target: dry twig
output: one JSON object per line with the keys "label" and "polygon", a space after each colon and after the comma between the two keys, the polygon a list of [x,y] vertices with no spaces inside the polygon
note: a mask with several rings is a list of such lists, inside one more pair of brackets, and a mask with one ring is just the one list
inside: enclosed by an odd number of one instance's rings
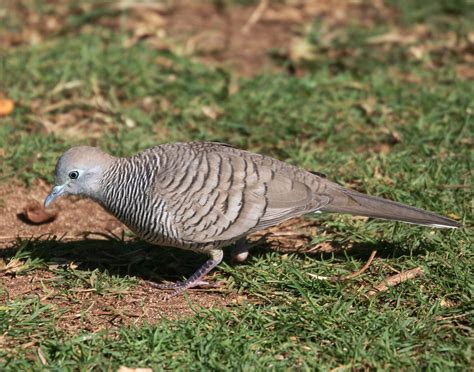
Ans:
{"label": "dry twig", "polygon": [[37,353],[42,365],[45,366],[49,365],[48,364],[47,360],[45,356],[41,347],[38,347],[37,352]]}
{"label": "dry twig", "polygon": [[423,270],[421,267],[417,267],[417,268],[406,271],[389,277],[376,286],[371,290],[367,292],[367,296],[373,296],[379,293],[387,290],[391,287],[395,286],[405,281],[415,278],[415,277],[423,275]]}
{"label": "dry twig", "polygon": [[342,281],[352,279],[360,275],[366,271],[369,267],[373,260],[377,252],[376,250],[373,250],[370,255],[368,260],[361,269],[348,275],[342,276],[335,276],[329,277],[325,276],[321,276],[310,273],[308,275],[315,279],[320,280],[327,280],[335,282],[338,281]]}
{"label": "dry twig", "polygon": [[253,12],[241,30],[242,33],[248,33],[252,27],[254,25],[259,21],[265,11],[268,7],[269,3],[269,0],[261,0],[259,4]]}
{"label": "dry twig", "polygon": [[338,280],[346,280],[354,278],[360,275],[366,271],[369,267],[373,260],[377,252],[376,250],[373,250],[370,255],[368,260],[363,267],[359,270],[355,272],[345,276],[339,278],[341,279]]}

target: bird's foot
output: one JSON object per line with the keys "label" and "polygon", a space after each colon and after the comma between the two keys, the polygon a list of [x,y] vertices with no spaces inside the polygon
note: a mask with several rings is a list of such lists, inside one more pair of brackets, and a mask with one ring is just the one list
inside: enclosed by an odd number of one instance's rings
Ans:
{"label": "bird's foot", "polygon": [[[173,283],[156,283],[158,282],[150,281],[146,280],[145,282],[152,287],[155,288],[162,290],[175,290],[180,288],[185,285],[185,282],[181,281],[177,281]],[[200,280],[195,282],[192,287],[188,287],[188,288],[201,287],[208,287],[210,286],[209,282]]]}
{"label": "bird's foot", "polygon": [[250,245],[246,240],[245,238],[238,240],[235,245],[231,252],[231,265],[235,265],[236,263],[240,263],[245,261],[248,257],[249,253]]}
{"label": "bird's foot", "polygon": [[168,290],[172,290],[172,292],[164,297],[163,300],[168,300],[173,297],[179,294],[188,288],[192,288],[201,285],[206,285],[210,284],[201,279],[222,261],[223,256],[223,252],[219,249],[220,250],[214,250],[210,252],[211,258],[206,261],[191,277],[184,281],[180,281],[175,283],[170,284],[166,284],[151,282],[146,282],[156,288]]}

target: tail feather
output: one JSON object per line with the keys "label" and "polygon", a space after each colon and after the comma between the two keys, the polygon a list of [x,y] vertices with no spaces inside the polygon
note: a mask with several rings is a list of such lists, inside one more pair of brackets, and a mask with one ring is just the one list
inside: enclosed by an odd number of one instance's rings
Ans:
{"label": "tail feather", "polygon": [[459,222],[443,216],[417,208],[400,203],[364,194],[336,185],[336,189],[328,188],[331,190],[330,194],[333,199],[328,205],[321,209],[321,211],[330,212],[345,213],[376,218],[399,221],[407,223],[444,228],[457,228],[461,226]]}

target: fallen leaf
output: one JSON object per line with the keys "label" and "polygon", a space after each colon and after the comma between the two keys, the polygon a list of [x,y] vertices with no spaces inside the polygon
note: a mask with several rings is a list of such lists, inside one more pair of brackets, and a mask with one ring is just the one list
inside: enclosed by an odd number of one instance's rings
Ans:
{"label": "fallen leaf", "polygon": [[0,116],[6,116],[12,113],[14,109],[14,101],[10,99],[4,99],[0,98]]}
{"label": "fallen leaf", "polygon": [[441,307],[448,308],[456,306],[456,303],[452,301],[449,299],[443,299],[445,298],[441,299],[440,304]]}
{"label": "fallen leaf", "polygon": [[472,65],[466,64],[458,64],[455,69],[456,69],[456,72],[459,77],[459,78],[469,80],[474,80],[474,68]]}
{"label": "fallen leaf", "polygon": [[234,299],[231,302],[235,304],[239,304],[239,305],[243,304],[247,301],[247,297],[245,296],[240,295],[238,296]]}
{"label": "fallen leaf", "polygon": [[268,9],[262,16],[262,20],[268,22],[293,22],[295,23],[303,21],[303,15],[300,9],[298,9],[295,7],[286,7],[282,9]]}
{"label": "fallen leaf", "polygon": [[203,106],[201,109],[203,114],[207,117],[213,120],[217,119],[217,118],[220,114],[219,110],[217,107],[213,106]]}
{"label": "fallen leaf", "polygon": [[42,224],[52,222],[57,216],[57,211],[46,211],[44,207],[37,201],[32,201],[25,206],[23,210],[24,217],[31,223],[36,224]]}
{"label": "fallen leaf", "polygon": [[474,32],[469,32],[467,36],[467,38],[469,42],[469,43],[474,44]]}
{"label": "fallen leaf", "polygon": [[25,265],[25,263],[16,258],[13,258],[5,265],[3,261],[3,267],[0,267],[0,275],[3,275],[9,273],[13,273],[21,271]]}
{"label": "fallen leaf", "polygon": [[314,60],[316,57],[316,51],[314,45],[310,41],[305,38],[295,38],[292,42],[290,46],[289,53],[289,59],[295,62],[310,61]]}
{"label": "fallen leaf", "polygon": [[133,128],[137,125],[136,124],[134,120],[128,117],[125,117],[124,120],[125,126],[129,128]]}
{"label": "fallen leaf", "polygon": [[410,53],[416,60],[422,60],[427,53],[427,51],[426,47],[422,46],[412,46],[408,49]]}
{"label": "fallen leaf", "polygon": [[359,105],[362,109],[366,115],[370,117],[375,112],[375,108],[377,101],[375,97],[371,96],[364,101],[359,104]]}
{"label": "fallen leaf", "polygon": [[172,67],[173,67],[174,62],[170,59],[163,56],[159,56],[155,59],[155,63],[158,65],[168,69]]}
{"label": "fallen leaf", "polygon": [[43,366],[44,364],[44,366],[48,365],[48,363],[43,351],[40,346],[37,350],[38,356]]}
{"label": "fallen leaf", "polygon": [[419,76],[413,73],[406,71],[402,71],[395,67],[391,67],[393,68],[389,68],[389,71],[390,75],[397,79],[399,79],[405,82],[407,82],[415,84],[419,84],[422,82],[422,78]]}
{"label": "fallen leaf", "polygon": [[405,34],[395,31],[391,32],[381,35],[371,37],[367,39],[367,43],[372,44],[409,44],[415,42],[417,39],[415,35]]}
{"label": "fallen leaf", "polygon": [[117,372],[153,372],[152,368],[131,368],[123,366],[120,366]]}
{"label": "fallen leaf", "polygon": [[[387,154],[390,152],[391,148],[387,143],[378,143],[373,147],[373,151],[376,153]],[[379,174],[375,177],[377,178],[381,178],[381,175]]]}
{"label": "fallen leaf", "polygon": [[191,37],[186,41],[185,52],[186,54],[191,55],[197,53],[201,55],[210,55],[222,52],[226,49],[228,45],[228,41],[224,33],[218,31],[208,30],[199,33]]}

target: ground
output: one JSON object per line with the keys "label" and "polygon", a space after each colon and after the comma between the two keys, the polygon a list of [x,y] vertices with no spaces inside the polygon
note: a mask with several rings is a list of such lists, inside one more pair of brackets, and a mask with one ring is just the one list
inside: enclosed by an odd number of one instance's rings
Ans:
{"label": "ground", "polygon": [[[65,1],[8,1],[0,5],[2,62],[0,66],[0,231],[0,364],[6,369],[41,367],[115,369],[122,364],[131,367],[227,369],[231,368],[410,369],[462,369],[472,365],[472,180],[472,139],[474,36],[471,2],[421,1],[249,1],[77,2]],[[311,215],[248,237],[254,248],[248,263],[231,265],[230,257],[207,277],[212,287],[192,290],[167,302],[146,281],[177,280],[190,275],[206,257],[150,245],[136,239],[129,230],[91,201],[78,198],[60,199],[54,206],[55,220],[37,225],[28,220],[27,206],[43,200],[52,185],[55,159],[68,147],[77,144],[95,144],[117,155],[129,155],[156,144],[183,140],[209,140],[229,143],[323,173],[348,187],[425,208],[461,221],[465,227],[458,230],[436,230],[338,215]]]}

